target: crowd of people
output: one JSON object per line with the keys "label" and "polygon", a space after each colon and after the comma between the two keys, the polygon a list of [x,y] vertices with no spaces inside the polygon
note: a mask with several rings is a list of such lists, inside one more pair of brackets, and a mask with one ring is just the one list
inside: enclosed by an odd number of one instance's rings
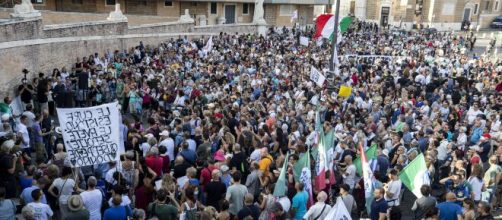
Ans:
{"label": "crowd of people", "polygon": [[[171,39],[157,46],[141,44],[129,50],[98,52],[88,57],[78,58],[73,66],[56,69],[50,74],[41,73],[31,81],[24,80],[18,90],[24,112],[20,115],[3,113],[0,131],[0,219],[14,219],[17,213],[28,219],[163,219],[199,219],[320,220],[326,217],[339,196],[354,219],[365,217],[373,219],[493,219],[493,211],[502,207],[502,155],[500,126],[501,120],[502,60],[471,54],[467,50],[470,42],[465,35],[448,32],[429,33],[380,27],[372,23],[354,21],[339,44],[336,72],[329,71],[331,47],[327,40],[312,40],[308,46],[299,45],[299,36],[313,36],[313,29],[271,29],[266,37],[249,34],[220,34],[212,37],[213,48],[204,47],[209,39]],[[121,137],[126,150],[119,161],[78,168],[71,168],[57,121],[55,107],[85,107],[118,101],[122,110]],[[332,162],[335,178],[324,189],[307,192],[304,183],[295,178],[293,167],[304,154],[316,148],[316,116],[318,112],[324,131],[334,131]],[[431,184],[420,187],[423,197],[417,199],[401,183],[399,172],[419,154],[424,154]],[[378,156],[372,161],[375,187],[371,203],[366,204],[363,179],[356,170],[354,162],[360,154],[359,145],[366,149],[374,144],[378,146]],[[273,195],[284,163],[286,163],[286,194]],[[322,87],[309,79],[311,66],[319,69],[328,78]],[[352,92],[348,98],[337,95],[341,85],[351,86]],[[311,155],[310,169],[314,175],[316,157]],[[4,97],[4,104],[12,105],[12,97]],[[406,199],[411,207],[402,208]]]}

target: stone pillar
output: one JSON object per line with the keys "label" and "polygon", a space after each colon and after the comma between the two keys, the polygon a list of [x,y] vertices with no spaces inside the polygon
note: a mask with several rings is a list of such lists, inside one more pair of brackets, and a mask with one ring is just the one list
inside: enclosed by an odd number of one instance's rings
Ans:
{"label": "stone pillar", "polygon": [[9,15],[13,18],[25,19],[28,18],[39,18],[41,17],[41,13],[37,10],[35,10],[30,0],[22,0],[21,4],[16,4],[13,9],[14,11],[15,12]]}
{"label": "stone pillar", "polygon": [[355,3],[355,17],[361,20],[365,20],[366,18],[366,1],[369,1],[367,0],[356,0]]}
{"label": "stone pillar", "polygon": [[110,13],[107,19],[109,21],[120,21],[127,22],[127,18],[122,12],[120,8],[120,4],[116,4],[115,7],[115,11],[110,12]]}

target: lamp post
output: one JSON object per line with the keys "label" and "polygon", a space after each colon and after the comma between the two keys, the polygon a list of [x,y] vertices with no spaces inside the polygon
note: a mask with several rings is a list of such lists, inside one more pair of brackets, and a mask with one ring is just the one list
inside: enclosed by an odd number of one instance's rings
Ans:
{"label": "lamp post", "polygon": [[332,41],[332,50],[329,68],[331,72],[334,72],[335,68],[335,62],[334,64],[335,57],[335,53],[337,49],[338,35],[339,17],[340,5],[340,1],[342,0],[336,0],[336,7],[334,15],[335,16],[334,31],[334,35]]}

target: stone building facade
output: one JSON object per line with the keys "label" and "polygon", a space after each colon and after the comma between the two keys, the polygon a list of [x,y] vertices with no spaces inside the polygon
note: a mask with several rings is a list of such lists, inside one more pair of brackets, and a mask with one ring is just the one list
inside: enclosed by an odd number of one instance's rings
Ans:
{"label": "stone building facade", "polygon": [[354,15],[358,18],[374,21],[380,24],[390,24],[409,29],[417,26],[426,27],[433,27],[439,30],[456,30],[460,29],[462,21],[467,20],[475,27],[480,24],[480,28],[488,28],[494,17],[502,14],[501,0],[341,0],[341,16],[350,14]]}
{"label": "stone building facade", "polygon": [[[104,13],[114,10],[114,5],[117,3],[121,5],[121,10],[126,14],[132,14],[153,15],[169,17],[178,17],[184,13],[185,9],[189,9],[189,12],[196,22],[196,25],[209,25],[218,24],[223,22],[228,24],[235,23],[252,23],[253,17],[255,0],[31,0],[37,10],[46,10],[68,12],[81,12]],[[292,26],[291,17],[294,11],[298,10],[298,19],[295,21],[301,25],[306,25],[313,24],[314,17],[314,5],[325,5],[334,0],[265,0],[264,5],[266,22],[270,24],[280,26]],[[22,0],[16,0],[14,2],[19,2]]]}

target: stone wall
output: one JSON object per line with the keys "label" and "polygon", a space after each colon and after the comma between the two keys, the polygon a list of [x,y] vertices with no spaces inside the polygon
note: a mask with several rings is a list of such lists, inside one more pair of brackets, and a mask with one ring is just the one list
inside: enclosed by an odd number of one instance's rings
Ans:
{"label": "stone wall", "polygon": [[18,20],[20,21],[15,20],[3,22],[0,22],[0,42],[5,42],[23,40],[30,39],[41,38],[43,34],[41,30],[42,30],[42,21],[39,19],[30,19],[26,20]]}
{"label": "stone wall", "polygon": [[201,26],[197,26],[193,28],[194,32],[199,33],[218,33],[223,32],[235,34],[233,33],[257,33],[258,30],[258,26],[254,24],[224,24],[222,25],[215,25]]}
{"label": "stone wall", "polygon": [[89,22],[69,24],[48,25],[44,26],[43,31],[43,38],[57,38],[62,37],[85,36],[104,36],[112,34],[119,35],[126,34],[128,29],[127,22],[117,22],[101,21],[96,22]]}

